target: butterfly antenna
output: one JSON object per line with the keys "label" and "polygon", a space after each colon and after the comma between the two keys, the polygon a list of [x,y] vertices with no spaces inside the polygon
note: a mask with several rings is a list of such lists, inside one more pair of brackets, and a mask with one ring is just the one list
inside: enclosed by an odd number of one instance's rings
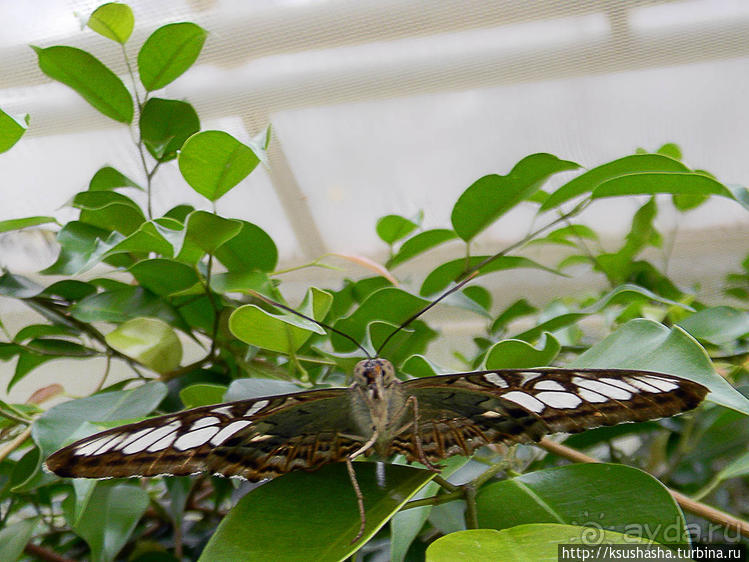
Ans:
{"label": "butterfly antenna", "polygon": [[248,293],[269,305],[273,306],[293,314],[311,322],[319,326],[328,331],[333,332],[347,339],[355,344],[370,360],[372,356],[355,338],[325,323],[317,320],[287,306],[271,299],[255,291],[250,290]]}
{"label": "butterfly antenna", "polygon": [[493,255],[489,256],[482,260],[459,277],[460,281],[433,301],[403,322],[400,326],[390,333],[376,351],[378,357],[387,344],[395,335],[447,297],[459,290],[479,274],[479,270],[490,263],[523,245],[543,232],[561,222],[565,221],[571,216],[581,211],[589,202],[584,201],[577,205],[570,211],[561,215],[553,221],[539,228],[525,236],[525,237]]}

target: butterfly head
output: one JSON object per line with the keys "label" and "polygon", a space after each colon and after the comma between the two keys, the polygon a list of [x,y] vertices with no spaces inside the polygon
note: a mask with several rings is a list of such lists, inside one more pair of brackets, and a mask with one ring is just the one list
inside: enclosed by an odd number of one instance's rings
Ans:
{"label": "butterfly head", "polygon": [[377,398],[381,396],[385,389],[398,382],[395,373],[395,369],[390,361],[380,358],[361,360],[355,367],[353,374],[354,385],[360,388],[366,389],[373,398]]}

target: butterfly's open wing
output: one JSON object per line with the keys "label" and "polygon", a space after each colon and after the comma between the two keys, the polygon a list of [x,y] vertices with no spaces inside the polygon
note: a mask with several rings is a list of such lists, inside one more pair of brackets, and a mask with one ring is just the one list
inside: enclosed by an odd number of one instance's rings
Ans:
{"label": "butterfly's open wing", "polygon": [[326,389],[201,407],[114,428],[88,437],[59,450],[47,459],[47,467],[60,476],[94,478],[193,474],[203,472],[240,477],[255,481],[273,477],[291,470],[304,469],[310,470],[331,462],[341,461],[363,443],[354,436],[357,432],[349,416],[348,400],[345,389]]}
{"label": "butterfly's open wing", "polygon": [[[707,388],[695,382],[669,375],[644,371],[611,369],[544,369],[500,370],[431,377],[406,381],[403,385],[407,395],[415,397],[419,408],[420,437],[424,453],[431,462],[456,454],[471,455],[475,449],[490,443],[517,443],[537,441],[546,434],[561,432],[573,433],[600,426],[667,417],[696,407],[707,394]],[[408,429],[392,441],[392,453],[403,453],[411,460],[419,460],[412,430]]]}

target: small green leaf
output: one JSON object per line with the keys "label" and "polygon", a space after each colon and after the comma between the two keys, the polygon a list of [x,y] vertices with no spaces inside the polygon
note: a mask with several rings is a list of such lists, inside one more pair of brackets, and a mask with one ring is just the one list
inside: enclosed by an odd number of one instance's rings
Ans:
{"label": "small green leaf", "polygon": [[141,210],[136,203],[126,196],[114,191],[84,191],[79,193],[73,198],[72,206],[81,209],[79,220],[84,223],[109,231],[116,231],[128,236],[137,230],[146,220]]}
{"label": "small green leaf", "polygon": [[591,192],[598,186],[610,179],[635,174],[652,171],[667,172],[689,172],[688,168],[680,162],[666,156],[651,154],[637,154],[624,157],[591,169],[563,185],[550,195],[540,208],[540,212],[554,208],[569,200],[582,194]]}
{"label": "small green leaf", "polygon": [[37,52],[40,69],[49,77],[63,83],[75,90],[95,108],[106,116],[123,123],[131,124],[134,110],[132,97],[123,83],[112,71],[92,55],[80,49],[64,46],[57,46],[42,48],[31,46]]}
{"label": "small green leaf", "polygon": [[409,358],[401,365],[400,372],[415,377],[425,377],[434,376],[447,373],[425,357],[418,355],[414,355]]}
{"label": "small green leaf", "polygon": [[259,163],[259,159],[251,149],[224,131],[203,131],[191,136],[184,144],[178,158],[179,168],[187,183],[197,192],[211,201],[217,200],[249,175]]}
{"label": "small green leaf", "polygon": [[403,243],[396,254],[387,262],[386,266],[390,269],[434,247],[450,240],[456,239],[457,235],[453,230],[447,229],[433,229],[418,233]]}
{"label": "small green leaf", "polygon": [[[354,466],[365,503],[367,525],[363,537],[353,545],[351,542],[359,530],[360,520],[350,481],[343,462],[325,466],[311,474],[300,471],[289,473],[253,490],[244,496],[222,521],[206,546],[199,560],[203,562],[234,562],[238,560],[271,560],[275,562],[309,560],[344,560],[364,545],[397,511],[408,500],[434,476],[429,471],[395,465],[384,464],[384,479],[377,476],[375,463],[355,462]],[[315,506],[315,517],[310,517],[310,506]]]}
{"label": "small green leaf", "polygon": [[513,303],[497,316],[491,327],[491,333],[495,333],[504,328],[515,319],[535,313],[538,310],[530,304],[526,299],[519,299]]}
{"label": "small green leaf", "polygon": [[199,55],[206,38],[206,31],[194,23],[184,22],[170,24],[160,27],[145,41],[138,54],[138,68],[141,81],[146,90],[150,92],[164,87],[185,72],[195,61]]}
{"label": "small green leaf", "polygon": [[94,175],[90,181],[89,186],[89,191],[99,191],[115,189],[121,187],[133,187],[143,191],[143,188],[134,181],[111,166],[106,166],[99,169]]}
{"label": "small green leaf", "polygon": [[245,272],[255,270],[268,272],[273,271],[276,266],[278,258],[278,252],[274,241],[263,229],[247,221],[240,221],[242,226],[238,234],[225,242],[215,250],[215,257],[230,271],[240,271]]}
{"label": "small green leaf", "polygon": [[107,345],[159,373],[166,373],[178,367],[182,358],[182,346],[179,339],[173,329],[166,323],[156,318],[135,318],[122,324],[105,336]]}
{"label": "small green leaf", "polygon": [[[473,256],[468,260],[461,258],[444,263],[431,271],[423,282],[419,292],[423,296],[433,295],[448,287],[452,282],[457,280],[461,274],[477,265],[489,256]],[[557,272],[527,258],[516,256],[502,256],[493,260],[481,268],[478,275],[482,275],[502,270],[520,268],[532,268],[539,269],[556,274]]]}
{"label": "small green leaf", "polygon": [[407,236],[420,225],[404,217],[397,215],[387,215],[378,219],[376,226],[376,233],[382,240],[388,244],[392,244],[397,241]]}
{"label": "small green leaf", "polygon": [[539,153],[525,157],[515,165],[508,175],[504,176],[493,174],[482,177],[465,190],[456,202],[451,215],[452,226],[457,234],[465,241],[469,241],[498,218],[537,191],[549,177],[559,172],[576,169],[580,166],[573,162],[561,160],[550,154]]}
{"label": "small green leaf", "polygon": [[217,404],[223,402],[223,397],[228,388],[222,385],[206,384],[194,384],[180,390],[179,395],[182,402],[186,408],[193,408],[205,405]]}
{"label": "small green leaf", "polygon": [[223,294],[233,292],[247,293],[256,292],[267,295],[272,294],[273,289],[273,285],[268,276],[264,273],[253,271],[248,272],[232,272],[213,274],[210,280],[210,286],[213,291]]}
{"label": "small green leaf", "polygon": [[50,216],[34,216],[20,219],[12,219],[0,221],[0,233],[41,225],[51,223],[58,224],[55,218]]}
{"label": "small green leaf", "polygon": [[[213,253],[224,244],[239,234],[243,227],[242,221],[231,219],[226,219],[218,215],[204,211],[198,210],[193,212],[187,217],[184,238],[185,242],[191,242],[207,253]],[[184,243],[179,253],[183,253],[185,249]]]}
{"label": "small green leaf", "polygon": [[157,98],[150,98],[143,107],[139,122],[141,137],[150,154],[158,161],[164,162],[174,159],[186,140],[200,130],[200,123],[197,113],[189,103],[182,101]]}
{"label": "small green leaf", "polygon": [[131,9],[128,5],[120,3],[113,2],[99,6],[91,15],[87,24],[89,28],[103,36],[124,45],[130,36],[134,26],[134,17]]}
{"label": "small green leaf", "polygon": [[559,342],[549,333],[545,332],[540,342],[538,349],[525,341],[512,339],[499,341],[488,350],[485,360],[485,369],[489,370],[511,368],[529,368],[550,365],[561,349]]}
{"label": "small green leaf", "polygon": [[700,310],[677,324],[697,339],[717,345],[727,344],[749,334],[749,312],[726,306],[720,306]]}
{"label": "small green leaf", "polygon": [[10,149],[23,135],[27,128],[27,122],[20,122],[1,110],[0,111],[0,154]]}
{"label": "small green leaf", "polygon": [[185,264],[173,260],[160,258],[139,261],[128,270],[141,285],[147,288],[156,294],[164,296],[179,292],[189,288],[198,283],[199,279],[194,269]]}

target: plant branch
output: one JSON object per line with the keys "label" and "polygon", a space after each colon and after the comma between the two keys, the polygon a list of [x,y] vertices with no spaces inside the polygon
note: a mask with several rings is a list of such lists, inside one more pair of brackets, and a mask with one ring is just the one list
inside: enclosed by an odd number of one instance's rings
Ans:
{"label": "plant branch", "polygon": [[[749,522],[737,518],[708,505],[695,500],[677,491],[666,487],[670,494],[682,508],[707,520],[732,530],[736,530],[745,537],[749,537]],[[601,461],[566,446],[547,439],[543,439],[536,445],[547,451],[563,458],[576,462],[597,463]]]}
{"label": "plant branch", "polygon": [[25,552],[39,559],[51,562],[75,562],[75,560],[62,556],[51,550],[32,543],[27,543],[24,549]]}
{"label": "plant branch", "polygon": [[11,453],[16,449],[22,445],[31,434],[31,426],[29,425],[17,436],[4,447],[0,451],[0,463]]}
{"label": "plant branch", "polygon": [[464,490],[460,490],[430,497],[406,502],[401,509],[402,510],[426,506],[434,506],[464,498]]}

